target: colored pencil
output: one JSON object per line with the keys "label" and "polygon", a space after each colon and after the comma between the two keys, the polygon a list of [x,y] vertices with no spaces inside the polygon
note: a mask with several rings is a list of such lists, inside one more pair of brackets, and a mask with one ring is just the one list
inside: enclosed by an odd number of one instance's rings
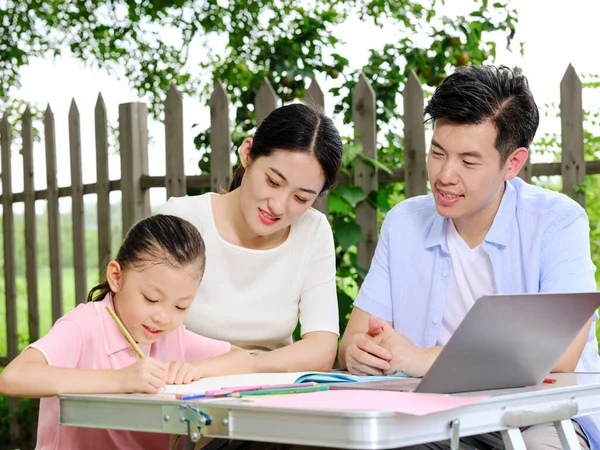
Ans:
{"label": "colored pencil", "polygon": [[263,385],[249,386],[229,387],[225,387],[221,389],[217,390],[209,390],[205,392],[207,395],[224,394],[231,393],[252,391],[270,389],[288,389],[300,387],[304,387],[315,386],[319,384],[315,382],[306,382],[304,383],[283,384]]}
{"label": "colored pencil", "polygon": [[268,389],[252,391],[243,392],[239,392],[231,394],[231,397],[244,397],[248,396],[271,395],[292,394],[309,392],[324,391],[329,390],[329,385],[319,385],[317,386],[313,386],[300,388],[282,389]]}
{"label": "colored pencil", "polygon": [[191,394],[187,395],[177,395],[177,397],[175,398],[182,400],[189,400],[202,398],[206,398],[208,396],[205,394]]}

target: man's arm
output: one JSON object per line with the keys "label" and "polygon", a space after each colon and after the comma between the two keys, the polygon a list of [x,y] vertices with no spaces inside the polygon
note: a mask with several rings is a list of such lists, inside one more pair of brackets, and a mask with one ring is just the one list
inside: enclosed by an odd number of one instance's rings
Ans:
{"label": "man's arm", "polygon": [[394,226],[394,220],[398,219],[394,213],[396,207],[386,215],[382,226],[380,236],[370,268],[357,296],[348,324],[343,336],[339,352],[339,359],[342,365],[352,373],[361,374],[380,375],[390,367],[388,361],[391,357],[388,352],[380,348],[374,337],[380,334],[380,327],[374,321],[374,329],[369,333],[369,319],[372,315],[383,320],[392,328],[391,323],[393,319],[392,308],[393,299],[391,294],[390,271],[390,231]]}
{"label": "man's arm", "polygon": [[375,318],[368,313],[357,307],[354,307],[340,345],[339,355],[339,359],[342,366],[347,368],[349,372],[358,375],[381,375],[386,371],[390,369],[390,365],[389,361],[392,355],[378,344],[382,339],[381,332],[385,323],[391,329],[393,324]]}
{"label": "man's arm", "polygon": [[421,348],[414,345],[405,335],[394,330],[391,323],[377,318],[356,307],[353,310],[340,347],[340,361],[351,373],[359,375],[389,375],[400,372],[410,376],[423,376],[429,369],[443,348],[441,346],[430,348]]}
{"label": "man's arm", "polygon": [[[595,268],[591,258],[589,235],[589,225],[587,216],[583,213],[576,219],[561,226],[557,226],[546,235],[542,244],[540,284],[540,292],[591,292],[597,290],[594,274]],[[590,318],[560,359],[553,369],[554,372],[562,372],[573,371],[576,367],[585,346],[594,319]]]}
{"label": "man's arm", "polygon": [[578,334],[567,350],[563,354],[552,370],[552,372],[573,372],[575,369],[580,359],[588,337],[593,320],[591,317],[586,324]]}

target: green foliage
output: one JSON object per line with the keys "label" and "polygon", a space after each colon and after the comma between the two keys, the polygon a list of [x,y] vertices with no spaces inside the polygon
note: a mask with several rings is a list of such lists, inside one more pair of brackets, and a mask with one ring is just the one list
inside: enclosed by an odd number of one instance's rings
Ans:
{"label": "green foliage", "polygon": [[[37,410],[34,406],[34,399],[18,399],[18,406],[15,413],[22,430],[23,436],[21,436],[21,448],[33,448],[35,441],[35,430],[33,426],[37,419]],[[8,406],[8,398],[0,395],[0,450],[13,450],[15,446],[11,445],[9,433],[9,424],[10,416]]]}
{"label": "green foliage", "polygon": [[[0,109],[7,104],[9,89],[19,84],[19,71],[32,58],[67,53],[127,80],[140,95],[149,99],[152,113],[159,117],[168,87],[174,83],[184,95],[198,96],[207,103],[215,80],[223,82],[234,108],[233,152],[255,126],[254,100],[263,79],[267,77],[284,103],[305,97],[308,81],[315,74],[328,78],[335,101],[334,111],[342,116],[345,123],[351,123],[351,93],[361,71],[367,76],[376,94],[377,125],[379,130],[378,154],[375,160],[366,157],[348,138],[343,169],[350,180],[353,162],[357,157],[384,171],[403,165],[403,126],[399,110],[402,90],[408,73],[414,69],[426,88],[437,86],[454,66],[483,63],[494,59],[499,34],[505,36],[507,46],[511,43],[517,22],[516,12],[503,2],[476,1],[466,15],[452,13],[442,0],[398,0],[313,0],[305,3],[292,0],[219,1],[215,0],[111,0],[107,3],[78,0],[43,2],[35,0],[7,0],[7,8],[0,13]],[[346,316],[366,268],[356,267],[356,245],[361,235],[355,212],[357,204],[366,200],[377,207],[381,218],[395,204],[404,198],[403,184],[396,183],[374,192],[365,192],[352,184],[332,189],[328,203],[337,246],[338,284],[342,317]],[[396,31],[392,42],[382,42],[371,50],[361,70],[350,70],[349,59],[353,49],[344,47],[338,37],[339,25],[356,18],[375,27],[388,27]],[[206,173],[210,167],[209,130],[198,132],[194,142],[200,151],[199,168]],[[63,264],[71,265],[71,252],[63,250]],[[40,261],[47,261],[47,252],[41,250]]]}
{"label": "green foliage", "polygon": [[352,184],[353,177],[356,161],[364,161],[384,171],[390,171],[386,166],[364,155],[362,147],[354,143],[347,143],[344,148],[341,171],[342,175],[348,179],[348,183],[333,187],[329,193],[328,202],[330,218],[336,245],[337,289],[340,319],[340,330],[344,330],[360,283],[366,275],[367,268],[357,266],[357,245],[361,239],[362,231],[356,220],[356,208],[358,204],[365,201],[370,203],[385,214],[390,208],[388,192],[382,191],[367,193],[360,187]]}
{"label": "green foliage", "polygon": [[[313,0],[309,2],[290,0],[259,0],[249,1],[187,0],[167,1],[111,0],[107,3],[84,0],[55,0],[51,2],[32,0],[7,0],[5,9],[0,11],[0,109],[6,104],[10,88],[19,85],[19,72],[32,58],[71,54],[92,66],[100,67],[121,78],[125,78],[140,95],[149,99],[153,113],[158,117],[169,86],[174,83],[182,93],[208,100],[215,79],[223,82],[235,108],[234,148],[254,126],[254,98],[263,78],[269,78],[283,102],[304,98],[307,82],[313,75],[322,74],[338,85],[330,90],[337,97],[335,111],[343,114],[346,123],[351,123],[351,92],[360,71],[349,71],[349,58],[353,49],[343,47],[337,26],[357,17],[363,22],[397,30],[394,42],[383,42],[371,51],[361,70],[370,80],[377,95],[378,124],[387,137],[385,145],[395,153],[401,151],[401,127],[398,110],[399,93],[410,70],[415,69],[423,83],[432,86],[438,85],[452,66],[481,63],[493,59],[496,53],[496,40],[489,34],[497,31],[506,36],[507,44],[511,42],[517,22],[516,12],[503,2],[491,3],[487,0],[475,3],[469,14],[443,16],[439,11],[445,9],[444,1],[389,0]],[[207,152],[209,131],[205,130],[196,136],[196,146]],[[208,155],[200,163],[206,169]]]}

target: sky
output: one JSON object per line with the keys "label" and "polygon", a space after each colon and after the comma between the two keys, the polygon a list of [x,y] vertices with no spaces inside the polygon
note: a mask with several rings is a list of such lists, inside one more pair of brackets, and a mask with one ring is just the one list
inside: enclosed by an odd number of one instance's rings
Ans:
{"label": "sky", "polygon": [[[521,67],[528,78],[538,104],[559,103],[559,83],[569,64],[573,64],[579,74],[600,73],[600,59],[597,48],[600,42],[600,27],[596,24],[600,13],[600,1],[594,0],[512,0],[510,5],[517,9],[519,18],[515,42],[524,42],[524,55],[509,52],[500,44],[495,63]],[[119,103],[141,100],[128,86],[127,82],[110,76],[100,69],[86,68],[82,62],[67,55],[56,59],[34,59],[22,71],[21,86],[15,94],[43,109],[49,103],[55,115],[58,161],[69,161],[67,119],[71,100],[75,99],[81,115],[83,161],[95,161],[94,146],[93,112],[98,93],[102,93],[106,105],[109,121],[117,122]],[[359,68],[367,61],[368,50],[382,42],[392,41],[394,29],[377,30],[355,19],[340,27],[339,34],[352,55],[350,62],[351,68]],[[184,101],[184,131],[186,174],[199,174],[196,163],[198,154],[193,145],[194,132],[191,128],[194,123],[209,124],[209,110],[196,99],[187,97]],[[164,175],[164,126],[150,119],[149,170],[151,175]],[[45,157],[43,143],[37,143],[34,148],[34,183],[36,189],[45,189]],[[21,157],[14,154],[12,163],[13,181],[13,192],[23,191]],[[472,0],[446,0],[446,8],[453,13],[465,11],[472,7]],[[560,132],[560,119],[543,117],[538,134],[550,131]],[[600,91],[584,93],[584,108],[600,108]],[[85,163],[83,169],[83,183],[95,182],[95,163]],[[119,179],[120,171],[118,156],[113,154],[110,158],[110,179]],[[67,165],[58,169],[58,186],[69,186],[70,173]],[[150,196],[153,206],[165,201],[165,189],[153,189]],[[70,199],[61,199],[61,209],[70,206]],[[112,193],[111,200],[116,201],[121,194]],[[330,87],[326,82],[320,86],[326,89]],[[331,103],[325,109],[331,113]],[[16,204],[15,213],[20,209]]]}

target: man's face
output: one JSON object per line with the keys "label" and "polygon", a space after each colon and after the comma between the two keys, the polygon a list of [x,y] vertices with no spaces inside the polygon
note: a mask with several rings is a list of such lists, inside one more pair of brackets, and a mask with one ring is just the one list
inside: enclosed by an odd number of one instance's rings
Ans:
{"label": "man's face", "polygon": [[516,177],[520,165],[516,168],[512,155],[502,166],[500,153],[495,147],[497,131],[494,125],[490,122],[473,125],[459,125],[443,119],[435,121],[435,127],[430,149],[427,159],[428,174],[437,209],[441,216],[463,223],[488,217],[487,211],[493,218],[501,199],[505,181]]}

